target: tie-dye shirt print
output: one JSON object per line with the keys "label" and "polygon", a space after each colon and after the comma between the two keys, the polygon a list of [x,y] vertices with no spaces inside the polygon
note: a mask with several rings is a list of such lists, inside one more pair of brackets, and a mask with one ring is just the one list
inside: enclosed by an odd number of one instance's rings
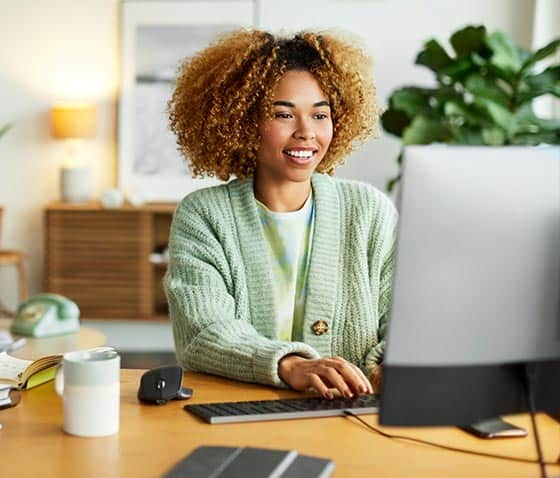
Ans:
{"label": "tie-dye shirt print", "polygon": [[276,309],[276,326],[277,336],[280,340],[291,341],[302,341],[302,328],[305,305],[308,269],[311,252],[314,220],[314,201],[311,193],[305,204],[300,210],[292,212],[274,212],[267,209],[265,205],[257,201],[259,215],[264,231],[272,261],[273,276],[275,287]]}

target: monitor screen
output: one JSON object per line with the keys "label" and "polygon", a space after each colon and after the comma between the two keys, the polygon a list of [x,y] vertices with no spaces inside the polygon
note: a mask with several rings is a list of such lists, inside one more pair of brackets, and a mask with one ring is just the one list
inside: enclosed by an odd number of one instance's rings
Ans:
{"label": "monitor screen", "polygon": [[499,415],[527,410],[524,382],[524,364],[531,363],[534,371],[537,409],[554,413],[560,411],[560,147],[508,147],[498,148],[437,145],[407,147],[404,154],[404,166],[399,200],[400,220],[382,388],[380,423],[390,425],[464,425]]}

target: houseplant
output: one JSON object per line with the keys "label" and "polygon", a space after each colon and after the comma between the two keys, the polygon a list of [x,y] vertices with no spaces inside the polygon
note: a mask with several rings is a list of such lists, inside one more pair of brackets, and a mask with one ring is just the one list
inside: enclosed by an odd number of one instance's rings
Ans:
{"label": "houseplant", "polygon": [[[433,39],[426,42],[416,58],[415,63],[427,67],[435,73],[436,87],[407,86],[397,89],[390,95],[388,109],[383,113],[381,120],[384,130],[401,138],[403,145],[439,143],[494,146],[511,145],[560,144],[560,119],[544,119],[536,116],[532,107],[532,100],[547,93],[560,98],[560,64],[556,62],[543,69],[536,70],[541,61],[552,56],[560,47],[560,37],[535,52],[529,52],[515,45],[507,35],[501,32],[487,33],[485,26],[467,26],[452,34],[449,42],[454,52],[451,56],[438,41]],[[387,183],[387,189],[391,191],[400,178],[400,170],[398,175]],[[402,158],[402,150],[397,159],[400,169]]]}

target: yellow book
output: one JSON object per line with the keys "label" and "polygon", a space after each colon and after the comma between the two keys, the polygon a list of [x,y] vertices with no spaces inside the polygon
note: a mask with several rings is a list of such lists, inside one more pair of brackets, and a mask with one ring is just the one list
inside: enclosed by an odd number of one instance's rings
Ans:
{"label": "yellow book", "polygon": [[28,389],[48,381],[54,379],[56,368],[63,358],[63,354],[58,354],[41,357],[35,361],[16,358],[9,355],[3,351],[0,355],[0,384],[9,384],[10,386],[19,390]]}

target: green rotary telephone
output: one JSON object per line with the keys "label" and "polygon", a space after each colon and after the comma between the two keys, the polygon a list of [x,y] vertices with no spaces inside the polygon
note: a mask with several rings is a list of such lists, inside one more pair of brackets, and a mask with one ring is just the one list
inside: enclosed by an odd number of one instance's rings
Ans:
{"label": "green rotary telephone", "polygon": [[19,305],[16,317],[11,327],[10,331],[14,334],[38,338],[51,336],[68,334],[78,332],[80,327],[79,318],[80,312],[76,303],[60,295],[44,293],[45,294],[39,294],[23,302]]}

